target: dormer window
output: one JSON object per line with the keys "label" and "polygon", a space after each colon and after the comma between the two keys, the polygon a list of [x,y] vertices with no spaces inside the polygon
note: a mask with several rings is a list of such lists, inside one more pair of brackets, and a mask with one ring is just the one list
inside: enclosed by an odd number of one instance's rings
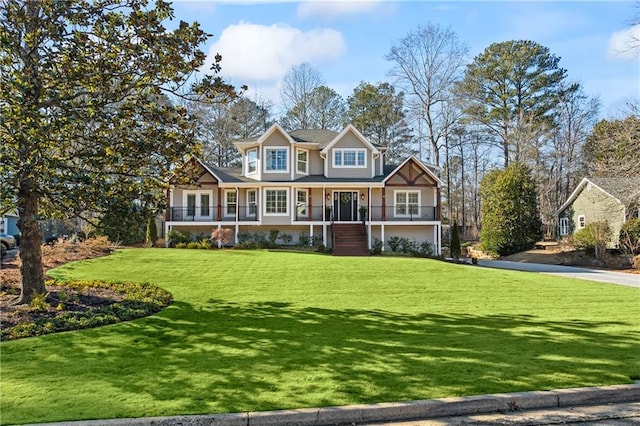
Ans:
{"label": "dormer window", "polygon": [[366,149],[334,149],[333,162],[333,166],[338,168],[342,167],[346,167],[353,168],[353,167],[362,168],[366,167]]}
{"label": "dormer window", "polygon": [[258,162],[257,157],[257,149],[255,148],[247,151],[247,174],[257,173]]}
{"label": "dormer window", "polygon": [[267,148],[265,153],[266,159],[266,171],[271,172],[287,172],[288,170],[287,164],[288,166],[287,156],[288,150],[285,148]]}

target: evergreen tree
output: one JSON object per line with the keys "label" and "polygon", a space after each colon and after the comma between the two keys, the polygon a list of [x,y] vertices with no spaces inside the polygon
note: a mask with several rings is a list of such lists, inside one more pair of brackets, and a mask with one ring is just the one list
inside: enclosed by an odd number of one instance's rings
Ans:
{"label": "evergreen tree", "polygon": [[[198,47],[210,37],[196,24],[179,22],[170,30],[162,23],[175,17],[170,4],[162,1],[130,0],[126,2],[31,0],[0,0],[0,165],[0,205],[16,203],[20,216],[18,225],[22,235],[20,247],[22,284],[20,303],[28,303],[34,293],[45,293],[39,220],[44,215],[82,214],[86,211],[104,215],[113,204],[128,206],[135,200],[144,205],[158,205],[163,194],[158,188],[165,182],[175,166],[197,151],[191,120],[184,109],[169,100],[177,96],[220,101],[235,95],[234,89],[212,74],[192,83],[192,76],[205,64],[206,56]],[[210,70],[214,73],[220,71],[219,54]],[[140,223],[144,235],[144,218]]]}
{"label": "evergreen tree", "polygon": [[404,109],[404,96],[402,92],[396,93],[394,87],[387,83],[382,83],[376,86],[362,81],[359,86],[354,89],[353,94],[347,99],[348,109],[346,115],[346,121],[354,126],[373,143],[387,147],[386,159],[390,163],[398,163],[415,152],[411,132],[406,120]]}
{"label": "evergreen tree", "polygon": [[148,222],[147,220],[146,237],[146,245],[152,247],[154,247],[156,243],[157,239],[157,229],[154,217],[149,217]]}
{"label": "evergreen tree", "polygon": [[455,220],[452,227],[451,236],[450,249],[451,255],[453,259],[459,259],[461,256],[461,249],[459,233],[459,229],[456,221]]}
{"label": "evergreen tree", "polygon": [[541,221],[537,203],[536,186],[533,178],[530,169],[521,163],[512,163],[504,170],[493,170],[484,177],[481,183],[481,189],[482,205],[481,209],[482,217],[481,244],[485,250],[504,256],[532,248],[541,237]]}

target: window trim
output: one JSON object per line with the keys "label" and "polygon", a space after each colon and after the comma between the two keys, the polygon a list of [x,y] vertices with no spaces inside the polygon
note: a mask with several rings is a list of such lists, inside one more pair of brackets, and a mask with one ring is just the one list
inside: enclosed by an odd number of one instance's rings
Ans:
{"label": "window trim", "polygon": [[[367,168],[367,150],[363,148],[334,148],[332,154],[332,164],[333,168]],[[351,152],[352,150],[355,154],[355,165],[344,165],[344,158],[345,152]],[[358,161],[359,153],[363,153],[363,164],[359,166]],[[340,164],[337,165],[336,156],[340,152]]]}
{"label": "window trim", "polygon": [[[421,190],[394,190],[394,217],[402,218],[421,217]],[[411,214],[410,206],[414,205],[414,203],[409,203],[409,194],[417,194],[417,202],[415,205],[417,209],[415,214]],[[398,203],[398,194],[406,194],[406,202],[401,204]],[[405,207],[405,214],[399,214],[397,208],[401,205]]]}
{"label": "window trim", "polygon": [[[289,172],[289,151],[290,151],[288,147],[265,147],[264,163],[264,173],[279,173],[281,174]],[[270,162],[269,157],[269,151],[285,151],[285,169],[269,169]]]}
{"label": "window trim", "polygon": [[[226,217],[235,217],[236,215],[238,203],[238,195],[235,189],[226,189],[225,191],[224,189],[223,208],[223,216]],[[228,196],[228,195],[232,194],[235,195],[235,203],[229,203]],[[231,205],[236,206],[234,207],[234,211],[233,213],[229,213],[228,209]]]}
{"label": "window trim", "polygon": [[[270,188],[264,188],[264,194],[263,201],[264,199],[263,206],[264,204],[263,213],[264,216],[289,216],[289,192],[290,194],[289,188],[283,187],[274,187]],[[285,212],[267,212],[269,202],[268,201],[268,192],[284,192],[285,196],[284,204]]]}
{"label": "window trim", "polygon": [[[257,215],[257,207],[258,203],[257,194],[257,190],[255,189],[250,189],[246,191],[247,205],[246,209],[246,213],[248,217],[256,217]],[[251,193],[255,196],[253,202],[250,201],[249,193],[250,195]],[[251,212],[251,207],[255,208],[253,212]]]}
{"label": "window trim", "polygon": [[[295,193],[295,213],[296,217],[307,217],[309,210],[308,201],[308,197],[309,193],[307,189],[300,188],[296,188]],[[298,209],[301,207],[299,197],[300,199],[300,194],[304,194],[304,209],[303,213],[299,213]]]}
{"label": "window trim", "polygon": [[581,230],[581,229],[585,228],[586,224],[586,216],[584,215],[579,215],[577,218],[577,230]]}
{"label": "window trim", "polygon": [[[298,174],[307,175],[309,174],[309,150],[307,149],[300,148],[296,148],[296,171]],[[305,155],[304,166],[304,170],[300,170],[300,164],[299,155],[302,153],[306,154]]]}
{"label": "window trim", "polygon": [[[258,172],[258,168],[259,164],[258,159],[258,148],[251,148],[246,151],[246,174],[249,175],[257,174]],[[251,153],[255,153],[255,159],[251,160],[250,160],[249,156]],[[252,163],[254,163],[255,168],[252,172],[250,168]]]}
{"label": "window trim", "polygon": [[[209,190],[183,190],[183,203],[184,213],[185,217],[192,217],[195,219],[209,219],[213,217],[213,192]],[[202,211],[201,200],[202,202],[201,195],[208,195],[209,199],[209,204],[208,209],[209,215],[201,215]],[[194,196],[194,215],[189,215],[189,210],[188,200],[189,196]]]}
{"label": "window trim", "polygon": [[559,220],[559,234],[560,236],[564,236],[569,235],[569,227],[570,223],[569,222],[569,218],[565,217],[561,217]]}

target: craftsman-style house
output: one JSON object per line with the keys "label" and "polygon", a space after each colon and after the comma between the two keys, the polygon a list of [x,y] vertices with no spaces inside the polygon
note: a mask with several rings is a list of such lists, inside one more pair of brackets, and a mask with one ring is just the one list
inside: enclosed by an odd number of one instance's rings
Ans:
{"label": "craftsman-style house", "polygon": [[235,243],[241,233],[261,232],[267,234],[273,229],[291,236],[293,242],[310,240],[321,241],[327,247],[333,248],[334,254],[367,254],[376,239],[385,242],[392,237],[404,237],[419,244],[429,242],[434,254],[440,254],[440,193],[441,183],[434,170],[412,156],[398,165],[385,165],[385,147],[372,144],[353,126],[349,125],[340,133],[327,130],[302,130],[287,132],[276,123],[261,136],[234,143],[242,156],[242,166],[235,169],[214,167],[194,158],[197,184],[188,186],[170,185],[165,226],[165,235],[170,229],[210,234],[213,229],[221,227],[232,229]]}

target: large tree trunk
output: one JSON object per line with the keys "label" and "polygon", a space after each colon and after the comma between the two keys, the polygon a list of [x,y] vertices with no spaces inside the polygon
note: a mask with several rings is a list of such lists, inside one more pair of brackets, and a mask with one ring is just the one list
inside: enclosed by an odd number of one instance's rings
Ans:
{"label": "large tree trunk", "polygon": [[19,217],[18,222],[18,227],[21,233],[20,246],[20,250],[21,264],[20,269],[22,277],[22,289],[20,297],[16,303],[30,303],[32,296],[36,293],[46,293],[42,263],[42,254],[41,250],[42,236],[40,226],[37,219],[38,207],[38,195],[32,192],[26,191],[26,193],[19,195],[18,200]]}

